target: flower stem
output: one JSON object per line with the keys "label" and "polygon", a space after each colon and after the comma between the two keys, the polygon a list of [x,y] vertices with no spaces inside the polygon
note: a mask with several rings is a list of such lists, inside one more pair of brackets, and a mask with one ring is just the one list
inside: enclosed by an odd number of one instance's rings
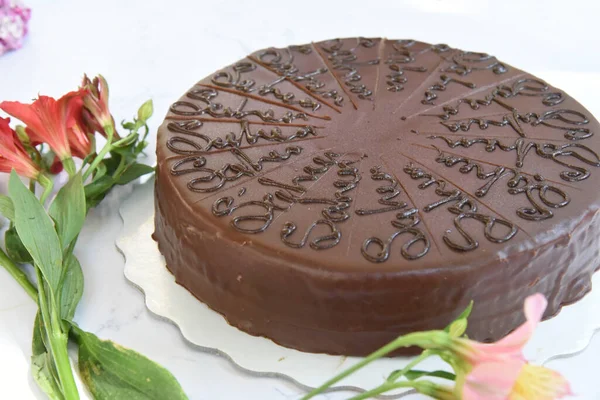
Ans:
{"label": "flower stem", "polygon": [[121,139],[113,144],[114,147],[118,147],[125,144],[129,144],[137,140],[138,135],[137,133],[133,133]]}
{"label": "flower stem", "polygon": [[[72,371],[67,349],[68,338],[68,334],[62,331],[59,316],[57,315],[58,309],[56,304],[50,309],[46,293],[44,279],[39,269],[35,267],[39,290],[38,295],[39,306],[42,317],[42,321],[46,329],[48,337],[48,342],[54,363],[56,367],[61,387],[66,400],[79,400],[79,395]],[[52,299],[52,292],[50,294]]]}
{"label": "flower stem", "polygon": [[44,187],[44,191],[40,197],[40,202],[43,206],[47,198],[52,192],[54,184],[52,179],[50,179],[43,174],[40,174],[38,179],[40,184]]}
{"label": "flower stem", "polygon": [[423,347],[430,345],[431,342],[430,337],[439,333],[436,331],[429,331],[427,332],[418,332],[399,337],[393,341],[379,349],[363,359],[363,360],[347,369],[335,377],[329,380],[319,387],[313,390],[301,399],[303,400],[307,400],[312,398],[334,384],[340,381],[370,363],[388,354],[401,347],[408,347],[416,345]]}
{"label": "flower stem", "polygon": [[107,141],[99,153],[97,157],[95,157],[93,161],[84,173],[82,177],[83,181],[87,179],[93,171],[95,171],[106,155],[113,147],[112,141],[114,134],[114,130],[112,126],[108,125],[104,128],[107,136]]}
{"label": "flower stem", "polygon": [[25,273],[8,257],[4,251],[0,249],[0,263],[10,274],[23,288],[31,298],[35,301],[37,300],[37,290],[30,281]]}
{"label": "flower stem", "polygon": [[121,157],[121,159],[118,166],[113,175],[113,178],[118,179],[123,172],[124,172],[126,165],[125,161],[125,157]]}
{"label": "flower stem", "polygon": [[387,382],[394,382],[399,378],[403,376],[409,371],[421,362],[432,355],[432,350],[424,350],[419,356],[414,359],[401,370],[393,373],[388,377]]}
{"label": "flower stem", "polygon": [[70,157],[63,160],[62,159],[63,166],[65,170],[68,173],[69,177],[73,177],[76,173],[76,167],[74,162],[72,158]]}
{"label": "flower stem", "polygon": [[406,381],[402,382],[396,382],[398,383],[387,382],[383,384],[378,387],[364,392],[358,395],[353,397],[348,400],[362,400],[370,398],[386,392],[391,390],[403,388],[413,388],[418,384],[415,382]]}

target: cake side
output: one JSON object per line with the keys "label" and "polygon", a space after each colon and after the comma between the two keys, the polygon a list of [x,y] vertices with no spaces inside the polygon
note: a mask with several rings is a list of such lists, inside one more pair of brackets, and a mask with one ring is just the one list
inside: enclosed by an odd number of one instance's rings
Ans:
{"label": "cake side", "polygon": [[199,299],[224,316],[230,324],[250,334],[269,338],[279,344],[304,351],[357,356],[366,355],[402,334],[421,330],[442,328],[452,321],[472,299],[476,305],[470,318],[467,333],[474,340],[487,341],[500,339],[523,322],[522,299],[536,292],[543,293],[550,300],[545,317],[555,316],[563,305],[577,301],[591,289],[591,276],[600,264],[600,257],[597,245],[597,233],[600,229],[600,216],[594,212],[588,213],[574,231],[544,245],[536,250],[513,254],[507,259],[454,272],[450,270],[435,274],[393,273],[376,275],[368,273],[350,275],[318,272],[311,268],[291,267],[292,260],[283,260],[255,249],[250,245],[223,239],[203,216],[190,217],[186,204],[170,194],[169,180],[159,166],[156,183],[156,225],[155,238],[169,268],[178,282]]}

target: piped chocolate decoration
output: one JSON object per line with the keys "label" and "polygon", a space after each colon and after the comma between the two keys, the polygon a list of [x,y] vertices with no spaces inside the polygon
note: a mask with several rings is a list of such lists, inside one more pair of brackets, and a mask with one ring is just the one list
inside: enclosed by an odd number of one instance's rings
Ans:
{"label": "piped chocolate decoration", "polygon": [[494,56],[415,41],[368,38],[345,38],[301,45],[260,50],[200,81],[172,106],[158,133],[155,240],[179,283],[242,330],[300,350],[350,355],[365,355],[401,334],[417,330],[443,328],[473,299],[476,306],[469,322],[469,336],[479,340],[498,340],[522,322],[522,300],[537,291],[549,297],[548,317],[589,290],[591,275],[600,264],[596,238],[600,230],[600,142],[598,121],[566,93],[538,78],[502,62]]}

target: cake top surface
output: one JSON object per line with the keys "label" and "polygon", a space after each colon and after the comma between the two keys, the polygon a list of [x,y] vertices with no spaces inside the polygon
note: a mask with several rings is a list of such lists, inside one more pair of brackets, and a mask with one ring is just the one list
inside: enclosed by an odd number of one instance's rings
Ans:
{"label": "cake top surface", "polygon": [[183,199],[188,209],[190,229],[198,218],[210,226],[217,238],[234,241],[271,257],[289,260],[291,265],[339,271],[426,271],[439,268],[467,266],[511,257],[515,252],[534,251],[537,244],[560,239],[585,217],[586,211],[597,209],[600,159],[598,152],[598,121],[563,91],[492,56],[410,40],[347,38],[296,46],[262,49],[200,81],[172,106],[160,130],[157,149],[159,168],[169,169],[169,194]]}

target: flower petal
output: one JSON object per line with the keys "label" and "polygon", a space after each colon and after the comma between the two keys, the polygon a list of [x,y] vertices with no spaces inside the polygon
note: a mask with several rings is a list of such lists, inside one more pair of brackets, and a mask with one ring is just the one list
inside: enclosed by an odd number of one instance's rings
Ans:
{"label": "flower petal", "polygon": [[526,298],[524,306],[526,321],[506,337],[489,346],[494,346],[498,351],[502,351],[506,353],[511,353],[520,354],[523,347],[530,339],[535,329],[540,322],[547,305],[547,301],[543,294],[538,293]]}
{"label": "flower petal", "polygon": [[39,174],[38,167],[35,165],[19,140],[16,134],[9,125],[10,119],[6,119],[0,118],[0,172],[10,172],[13,168],[19,175],[31,178],[36,178]]}
{"label": "flower petal", "polygon": [[18,119],[30,128],[30,130],[38,132],[43,131],[44,128],[38,114],[34,110],[34,109],[31,105],[25,104],[18,102],[11,102],[5,101],[0,104],[0,108],[10,115]]}
{"label": "flower petal", "polygon": [[504,361],[483,363],[475,366],[471,372],[467,375],[462,391],[462,400],[502,400],[507,399],[518,378],[525,363],[523,360],[510,359]]}
{"label": "flower petal", "polygon": [[521,370],[514,387],[509,398],[511,400],[551,400],[563,398],[572,394],[568,381],[561,375],[557,372],[541,366],[526,364]]}
{"label": "flower petal", "polygon": [[62,159],[69,157],[70,153],[68,145],[66,118],[68,108],[67,101],[71,94],[68,94],[57,101],[49,96],[41,96],[32,104],[32,108],[36,111],[43,125],[43,130],[37,130],[28,124],[28,128],[32,129],[36,135],[35,139],[49,144],[53,151]]}
{"label": "flower petal", "polygon": [[69,129],[69,145],[73,156],[83,159],[89,155],[91,151],[91,142],[88,136],[81,128],[77,123],[72,123]]}

